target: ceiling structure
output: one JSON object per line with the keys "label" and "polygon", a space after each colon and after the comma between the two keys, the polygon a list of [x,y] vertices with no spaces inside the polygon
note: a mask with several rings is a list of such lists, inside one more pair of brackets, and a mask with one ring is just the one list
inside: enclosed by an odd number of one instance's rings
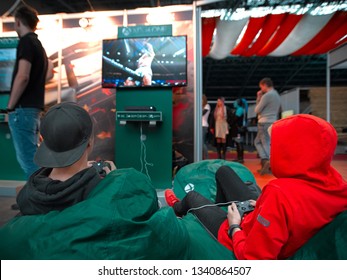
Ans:
{"label": "ceiling structure", "polygon": [[[304,88],[326,86],[326,54],[315,54],[314,55],[282,56],[277,57],[252,55],[247,57],[240,55],[231,55],[218,59],[206,55],[203,59],[203,89],[209,99],[216,99],[219,95],[231,100],[240,97],[255,99],[255,94],[258,90],[258,82],[264,77],[271,77],[275,83],[275,87],[281,92],[297,87]],[[328,4],[338,5],[347,3],[347,1],[336,0],[332,1],[324,0],[228,0],[222,1],[204,0],[200,1],[186,0],[71,0],[27,0],[23,1],[17,0],[1,0],[0,5],[0,14],[4,16],[11,15],[16,4],[24,2],[36,8],[40,14],[71,13],[79,13],[87,11],[100,11],[158,7],[162,6],[191,4],[195,2],[202,5],[203,14],[209,11],[227,11],[224,15],[230,16],[238,9],[242,8],[246,10],[262,7],[275,8],[281,6],[289,7],[295,5],[317,7]],[[331,71],[331,86],[347,86],[347,69],[337,69]]]}
{"label": "ceiling structure", "polygon": [[[275,87],[279,92],[283,92],[295,88],[307,89],[311,87],[326,87],[326,55],[313,55],[311,56],[302,56],[294,57],[290,56],[280,57],[229,57],[222,60],[215,60],[211,58],[204,58],[203,71],[204,76],[203,85],[204,90],[207,96],[214,99],[220,96],[229,97],[232,99],[242,97],[251,100],[256,98],[256,93],[259,89],[258,85],[260,80],[265,77],[269,77],[274,81]],[[347,86],[347,69],[331,70],[331,86]]]}
{"label": "ceiling structure", "polygon": [[234,10],[237,8],[243,8],[248,9],[256,7],[272,7],[292,5],[303,5],[301,6],[312,4],[318,6],[322,5],[322,3],[332,3],[336,4],[346,2],[345,0],[2,0],[0,4],[0,14],[2,15],[6,12],[17,2],[24,2],[32,6],[39,11],[40,14],[63,13],[78,13],[88,11],[96,11],[119,10],[128,9],[161,7],[173,5],[187,5],[195,2],[202,7],[203,10],[225,9]]}

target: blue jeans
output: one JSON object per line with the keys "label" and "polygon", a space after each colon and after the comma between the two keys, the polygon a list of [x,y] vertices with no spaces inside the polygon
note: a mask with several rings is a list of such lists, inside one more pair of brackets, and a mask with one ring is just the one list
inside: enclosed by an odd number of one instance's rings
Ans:
{"label": "blue jeans", "polygon": [[270,156],[270,136],[268,132],[268,128],[273,124],[271,123],[258,123],[258,131],[255,139],[254,140],[254,144],[256,148],[260,158],[269,160]]}
{"label": "blue jeans", "polygon": [[32,173],[33,173],[40,168],[33,162],[34,156],[38,146],[39,141],[39,137],[40,115],[41,110],[36,108],[18,108],[9,114],[8,118],[9,126],[12,137],[17,159],[20,165],[24,172],[27,179],[29,178]]}

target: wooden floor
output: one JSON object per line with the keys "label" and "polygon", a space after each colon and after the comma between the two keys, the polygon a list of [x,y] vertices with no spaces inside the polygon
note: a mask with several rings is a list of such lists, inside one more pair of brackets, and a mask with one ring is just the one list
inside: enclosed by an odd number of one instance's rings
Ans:
{"label": "wooden floor", "polygon": [[[261,188],[266,185],[266,183],[270,180],[276,178],[272,175],[267,174],[262,176],[256,171],[260,168],[260,164],[259,159],[250,159],[245,161],[244,165],[250,169],[255,177],[256,181]],[[347,182],[347,157],[346,155],[346,160],[334,160],[332,163],[333,167],[343,176],[344,180],[346,180]]]}
{"label": "wooden floor", "polygon": [[[257,183],[261,188],[265,186],[269,181],[275,178],[274,176],[268,174],[261,176],[257,171],[260,167],[260,160],[256,156],[255,152],[245,152],[245,160],[244,165],[249,168],[255,177]],[[11,205],[15,203],[15,197],[0,196],[0,226],[19,213],[18,211],[12,210]],[[332,164],[340,173],[347,182],[347,154],[339,154],[334,157]],[[235,151],[228,151],[226,160],[231,160],[236,158],[236,154]],[[209,152],[210,159],[215,159],[217,156],[215,152]]]}

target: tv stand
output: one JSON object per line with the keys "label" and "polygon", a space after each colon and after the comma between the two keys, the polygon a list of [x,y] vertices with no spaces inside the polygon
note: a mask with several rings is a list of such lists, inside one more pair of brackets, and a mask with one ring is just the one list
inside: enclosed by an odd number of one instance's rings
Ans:
{"label": "tv stand", "polygon": [[116,112],[116,120],[118,120],[120,125],[125,125],[129,122],[149,122],[149,126],[152,127],[156,126],[158,122],[162,122],[162,112],[160,111],[148,111],[150,110],[143,111],[139,111],[133,110],[135,111],[131,111],[125,110],[127,111],[120,111]]}

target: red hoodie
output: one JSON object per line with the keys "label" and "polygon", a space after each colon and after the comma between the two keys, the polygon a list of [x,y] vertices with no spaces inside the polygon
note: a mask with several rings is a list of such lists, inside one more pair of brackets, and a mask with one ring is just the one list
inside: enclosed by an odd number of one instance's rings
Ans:
{"label": "red hoodie", "polygon": [[330,165],[337,144],[337,134],[332,125],[322,119],[309,115],[300,114],[277,121],[273,125],[271,133],[271,146],[270,153],[271,169],[276,179],[272,180],[264,187],[261,195],[257,201],[255,210],[244,218],[241,223],[242,230],[235,233],[232,239],[227,236],[228,220],[224,222],[219,230],[218,237],[219,241],[234,252],[238,259],[285,259],[291,256],[316,233],[325,225],[333,220],[338,214],[347,209],[347,183],[337,171]]}

